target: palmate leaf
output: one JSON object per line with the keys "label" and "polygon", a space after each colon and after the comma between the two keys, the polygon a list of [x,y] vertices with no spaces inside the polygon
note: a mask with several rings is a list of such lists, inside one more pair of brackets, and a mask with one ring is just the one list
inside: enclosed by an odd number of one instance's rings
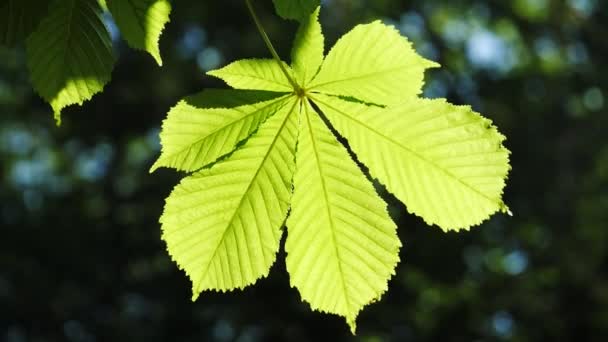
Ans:
{"label": "palmate leaf", "polygon": [[55,113],[56,120],[60,120],[60,112],[64,107],[74,104],[80,104],[89,99],[95,94],[101,91],[110,78],[115,59],[113,55],[110,37],[101,18],[101,9],[96,0],[55,0],[50,7],[49,13],[27,40],[27,62],[32,82],[35,89],[44,99],[50,103]]}
{"label": "palmate leaf", "polygon": [[286,261],[292,285],[298,288],[304,300],[308,301],[313,309],[344,316],[354,333],[356,326],[355,319],[362,307],[375,300],[387,289],[387,280],[392,274],[399,259],[398,252],[401,245],[396,233],[396,227],[387,212],[386,206],[362,172],[308,103],[307,102],[301,121],[297,157],[297,169],[294,180],[294,194],[291,214],[287,222],[288,234],[285,248],[288,255]]}
{"label": "palmate leaf", "polygon": [[159,44],[159,40],[164,27],[169,21],[169,17],[171,10],[171,3],[167,0],[107,0],[106,4],[122,34],[131,47],[149,52],[154,58],[159,65],[162,65],[162,59],[160,55]]}
{"label": "palmate leaf", "polygon": [[[489,121],[467,107],[451,105],[442,100],[418,99],[425,69],[437,65],[417,55],[408,41],[393,28],[378,22],[357,26],[336,43],[327,56],[323,57],[324,41],[316,10],[302,22],[294,42],[291,67],[284,63],[285,75],[278,62],[267,60],[242,60],[210,73],[240,90],[208,92],[180,103],[170,112],[161,132],[163,152],[156,166],[166,166],[189,171],[205,168],[184,180],[169,197],[161,221],[169,253],[193,280],[195,299],[203,289],[229,290],[247,285],[266,275],[278,247],[282,221],[291,207],[286,223],[288,233],[285,246],[291,283],[313,309],[344,316],[354,334],[358,312],[366,305],[380,298],[399,260],[400,243],[385,204],[334,133],[342,135],[359,159],[382,184],[406,204],[408,210],[447,231],[468,228],[481,222],[499,210],[509,211],[501,198],[509,167],[509,152],[502,145],[504,138]],[[291,128],[284,132],[278,127],[280,122]],[[268,234],[256,239],[252,231]],[[244,89],[266,90],[259,94]],[[282,152],[272,152],[283,145]]]}
{"label": "palmate leaf", "polygon": [[229,290],[246,286],[267,275],[277,253],[282,233],[281,228],[287,214],[291,192],[291,183],[295,165],[294,158],[297,135],[297,122],[296,101],[292,100],[266,122],[260,128],[242,147],[229,157],[211,167],[186,178],[178,185],[167,199],[165,209],[161,219],[164,239],[173,258],[192,280],[194,300],[202,290]]}
{"label": "palmate leaf", "polygon": [[436,224],[446,230],[458,230],[479,224],[497,211],[509,211],[501,198],[509,168],[509,151],[501,145],[504,138],[489,121],[465,106],[454,106],[442,100],[410,99],[401,104],[381,109],[322,95],[313,98],[334,126],[348,141],[350,146],[364,164],[369,167],[370,173],[379,180],[404,203],[411,212],[420,216],[429,224]]}

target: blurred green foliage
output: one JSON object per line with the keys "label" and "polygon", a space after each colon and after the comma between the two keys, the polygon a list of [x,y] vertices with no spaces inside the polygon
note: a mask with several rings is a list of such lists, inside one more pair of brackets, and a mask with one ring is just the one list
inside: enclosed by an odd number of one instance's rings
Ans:
{"label": "blurred green foliage", "polygon": [[[151,175],[147,171],[159,151],[158,130],[167,111],[182,97],[208,87],[224,87],[203,72],[239,58],[268,56],[241,1],[175,1],[172,19],[160,43],[166,66],[159,69],[145,53],[130,50],[120,41],[113,23],[106,21],[120,58],[106,91],[81,108],[67,109],[62,127],[56,128],[46,105],[31,90],[22,47],[0,49],[0,339],[8,341],[304,341],[327,340],[392,341],[461,341],[484,340],[535,341],[604,341],[608,336],[608,159],[607,109],[608,83],[608,3],[601,0],[502,0],[402,1],[326,0],[321,18],[330,43],[356,24],[379,18],[398,27],[423,55],[444,66],[428,73],[426,97],[448,97],[453,103],[468,103],[495,122],[506,136],[514,167],[504,196],[515,217],[497,216],[469,233],[445,233],[406,213],[405,207],[380,188],[398,225],[402,242],[401,262],[385,296],[361,314],[358,335],[353,338],[340,318],[311,312],[290,287],[283,262],[275,264],[269,278],[244,291],[227,294],[209,293],[190,303],[190,284],[169,258],[160,239],[159,219],[164,199],[180,176],[167,170]],[[273,15],[272,1],[258,2],[262,19],[281,56],[287,56],[296,26]]]}

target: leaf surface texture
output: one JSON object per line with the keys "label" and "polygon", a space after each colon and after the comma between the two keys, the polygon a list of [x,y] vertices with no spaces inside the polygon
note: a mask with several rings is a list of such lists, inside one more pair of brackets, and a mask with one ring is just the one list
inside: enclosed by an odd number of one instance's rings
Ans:
{"label": "leaf surface texture", "polygon": [[287,266],[293,286],[297,287],[303,299],[310,303],[313,309],[344,316],[354,333],[356,328],[355,319],[362,307],[377,299],[387,288],[387,284],[399,259],[398,253],[400,242],[396,234],[396,226],[387,213],[386,205],[343,146],[336,139],[310,105],[306,104],[301,122],[300,135],[291,214],[287,222],[288,236],[286,244]]}
{"label": "leaf surface texture", "polygon": [[317,73],[324,59],[324,38],[322,34],[321,26],[318,19],[320,9],[319,7],[307,21],[303,22],[296,34],[295,40],[292,52],[292,68],[297,82],[305,89],[308,84],[314,77]]}
{"label": "leaf surface texture", "polygon": [[408,97],[413,97],[419,94],[422,88],[425,69],[438,65],[421,57],[413,50],[410,42],[398,33],[394,27],[385,25],[378,21],[369,24],[359,25],[341,38],[329,52],[318,74],[308,87],[309,91],[353,97],[361,101],[382,105],[388,105],[397,103]]}
{"label": "leaf surface texture", "polygon": [[421,216],[428,224],[436,224],[445,230],[465,229],[478,224],[499,210],[509,211],[501,198],[507,175],[509,171],[509,152],[502,144],[504,137],[491,125],[491,121],[474,112],[468,106],[454,106],[442,100],[411,99],[401,104],[381,109],[326,96],[317,96],[317,103],[332,123],[348,141],[353,150],[364,164],[369,167],[370,173],[377,178],[408,207],[411,212]]}
{"label": "leaf surface texture", "polygon": [[[282,92],[291,92],[293,89],[277,62],[271,59],[247,59],[234,62],[223,68],[209,72],[206,74],[222,79],[230,86],[237,89],[245,89],[262,90]],[[290,70],[289,66],[283,62],[286,69]]]}
{"label": "leaf surface texture", "polygon": [[193,284],[193,299],[197,298],[200,292],[206,290],[217,290],[224,291],[244,287],[267,275],[277,253],[282,233],[281,228],[287,214],[291,192],[291,183],[295,166],[295,150],[297,135],[297,117],[295,100],[263,124],[260,128],[242,147],[229,157],[211,167],[186,178],[178,185],[167,199],[164,212],[161,218],[164,239],[172,257],[191,279]]}
{"label": "leaf surface texture", "polygon": [[91,99],[93,95],[101,91],[110,78],[115,59],[113,55],[110,36],[105,27],[101,18],[101,9],[96,0],[56,0],[51,5],[48,15],[28,38],[26,46],[30,75],[34,88],[44,99],[50,103],[58,120],[62,109],[73,104],[81,105],[85,101]]}
{"label": "leaf surface texture", "polygon": [[170,111],[167,118],[163,123],[161,134],[162,154],[152,168],[152,172],[159,167],[170,167],[185,171],[195,171],[215,161],[219,158],[234,150],[238,143],[249,137],[263,121],[283,108],[287,103],[284,96],[265,101],[228,108],[201,108],[197,103],[205,100],[198,97],[193,97],[182,101]]}

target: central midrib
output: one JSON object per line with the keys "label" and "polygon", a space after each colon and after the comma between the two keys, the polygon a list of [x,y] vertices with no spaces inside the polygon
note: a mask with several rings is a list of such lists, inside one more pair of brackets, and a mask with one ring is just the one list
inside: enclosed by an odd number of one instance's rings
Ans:
{"label": "central midrib", "polygon": [[310,86],[309,90],[313,90],[317,88],[337,83],[363,79],[394,72],[398,70],[409,68],[413,67],[418,65],[404,65],[402,66],[396,67],[388,69],[381,71],[370,73],[352,77],[341,79],[329,81],[322,83],[318,84],[314,84],[314,79],[313,81],[313,85]]}
{"label": "central midrib", "polygon": [[330,221],[331,233],[335,253],[338,260],[338,266],[342,288],[343,290],[344,298],[349,320],[350,318],[350,303],[345,284],[344,278],[344,274],[342,268],[340,254],[337,245],[335,234],[335,223],[333,222],[330,205],[329,199],[327,195],[327,188],[323,174],[321,166],[321,161],[319,155],[317,151],[317,146],[315,142],[313,133],[312,126],[309,115],[309,108],[310,104],[306,103],[305,106],[305,113],[307,121],[309,132],[311,138],[312,146],[317,163],[317,169],[319,173],[325,202],[329,221]]}

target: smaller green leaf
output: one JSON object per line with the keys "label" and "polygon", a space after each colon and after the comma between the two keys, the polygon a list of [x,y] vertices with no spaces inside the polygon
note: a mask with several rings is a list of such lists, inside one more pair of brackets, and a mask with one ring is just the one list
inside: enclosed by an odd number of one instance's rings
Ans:
{"label": "smaller green leaf", "polygon": [[225,291],[244,287],[267,275],[278,251],[282,233],[281,229],[287,214],[291,193],[291,182],[295,166],[295,151],[297,136],[297,116],[294,112],[296,102],[293,98],[287,105],[261,126],[259,130],[238,150],[228,158],[183,180],[173,191],[166,201],[164,212],[161,218],[163,236],[171,256],[192,280],[194,301],[203,290],[216,290]]}
{"label": "smaller green leaf", "polygon": [[30,36],[26,42],[27,62],[32,82],[35,89],[44,99],[50,103],[55,113],[55,117],[59,123],[61,110],[69,105],[76,104],[82,105],[84,101],[91,99],[93,95],[101,91],[110,79],[115,60],[113,55],[111,39],[101,18],[102,12],[98,2],[94,0],[55,0],[50,7],[48,15]]}
{"label": "smaller green leaf", "polygon": [[[289,81],[283,73],[278,63],[272,59],[247,59],[234,62],[220,69],[207,72],[206,74],[222,79],[230,86],[237,89],[243,89],[262,90],[284,92],[290,92],[294,90]],[[291,72],[291,67],[284,63],[285,69]]]}
{"label": "smaller green leaf", "polygon": [[305,89],[310,80],[312,80],[317,73],[323,61],[324,55],[324,38],[319,20],[319,14],[320,8],[319,6],[308,19],[302,23],[296,35],[292,51],[292,67],[296,79],[300,86]]}
{"label": "smaller green leaf", "polygon": [[131,47],[149,52],[155,59],[158,65],[162,65],[162,60],[159,49],[159,40],[165,25],[170,21],[171,3],[167,0],[107,0],[107,6],[122,34]]}
{"label": "smaller green leaf", "polygon": [[[228,108],[208,108],[209,103],[238,104],[238,91],[233,100],[227,100],[232,91],[217,91],[209,93],[203,93],[179,102],[169,113],[163,124],[160,136],[162,147],[161,155],[152,167],[151,172],[160,167],[168,167],[186,171],[194,171],[214,162],[219,158],[234,150],[237,144],[249,137],[263,121],[283,108],[287,102],[284,94],[272,93],[279,97],[268,100],[269,96],[267,92],[254,92],[250,95],[242,95],[245,101],[251,101],[253,96],[260,96],[258,102],[251,104],[245,104]],[[216,95],[216,100],[209,100],[209,95]]]}
{"label": "smaller green leaf", "polygon": [[277,13],[280,16],[285,19],[290,19],[294,20],[303,21],[307,20],[310,15],[320,4],[321,0],[273,0]]}
{"label": "smaller green leaf", "polygon": [[34,31],[44,16],[48,13],[50,0],[2,0],[0,3],[0,45],[13,46],[27,37],[30,33]]}

